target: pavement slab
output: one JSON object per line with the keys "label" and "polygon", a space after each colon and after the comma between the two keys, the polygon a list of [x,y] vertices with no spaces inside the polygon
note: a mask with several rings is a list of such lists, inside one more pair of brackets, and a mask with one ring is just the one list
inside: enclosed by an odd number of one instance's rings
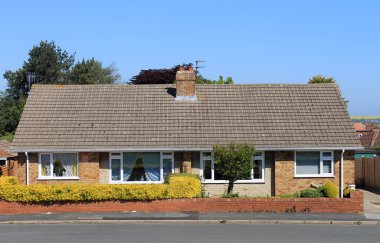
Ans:
{"label": "pavement slab", "polygon": [[[189,221],[221,221],[225,220],[232,221],[288,221],[292,220],[297,221],[367,221],[368,219],[362,214],[330,213],[250,213],[246,212],[242,213],[200,213],[196,212],[164,213],[127,212],[108,212],[106,213],[58,213],[36,214],[0,215],[0,222],[21,221],[66,221],[85,220],[130,221],[142,220],[159,221],[170,221],[174,220]],[[378,221],[379,219],[374,218],[369,220]]]}

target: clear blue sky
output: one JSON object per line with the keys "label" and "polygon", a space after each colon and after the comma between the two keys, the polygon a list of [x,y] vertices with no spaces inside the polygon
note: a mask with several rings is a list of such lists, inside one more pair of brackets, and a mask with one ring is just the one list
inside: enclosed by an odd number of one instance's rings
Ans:
{"label": "clear blue sky", "polygon": [[319,74],[335,77],[341,87],[343,96],[349,100],[349,110],[351,115],[380,115],[379,95],[380,85],[380,1],[335,0],[265,1],[136,1],[132,4],[125,1],[13,1],[1,2],[0,15],[0,90],[5,90],[6,83],[2,76],[5,70],[17,70],[27,58],[28,51],[41,40],[53,40],[61,47],[69,52],[76,52],[77,60],[94,57],[106,65],[115,64],[124,80],[128,80],[142,69],[167,67],[199,59],[207,61],[202,73],[206,78],[217,79],[219,75],[232,76],[236,83],[306,83],[311,76]]}

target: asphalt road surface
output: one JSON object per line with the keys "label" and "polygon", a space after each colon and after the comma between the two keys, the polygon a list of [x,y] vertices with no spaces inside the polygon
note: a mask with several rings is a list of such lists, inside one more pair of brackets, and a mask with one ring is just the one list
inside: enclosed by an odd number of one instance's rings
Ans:
{"label": "asphalt road surface", "polygon": [[380,226],[358,225],[333,225],[291,224],[287,225],[283,224],[253,224],[249,225],[235,224],[106,224],[40,225],[20,225],[13,224],[9,225],[0,225],[0,243],[19,243],[23,242],[32,243],[67,243],[71,242],[80,243],[84,242],[95,243],[102,242],[111,243],[116,242],[151,243],[203,243],[210,242],[214,243],[233,242],[266,242],[270,243],[281,242],[306,242],[310,243],[319,242],[328,242],[361,243],[380,242]]}

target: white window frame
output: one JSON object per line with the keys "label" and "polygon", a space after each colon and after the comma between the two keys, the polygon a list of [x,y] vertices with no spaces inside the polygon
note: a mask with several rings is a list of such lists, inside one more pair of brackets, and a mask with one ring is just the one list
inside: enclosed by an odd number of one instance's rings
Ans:
{"label": "white window frame", "polygon": [[[212,156],[204,156],[203,153],[213,153],[210,151],[201,151],[200,154],[200,177],[203,183],[204,182],[214,182],[214,164],[212,158]],[[211,160],[211,179],[204,179],[203,175],[204,169],[204,160]]]}
{"label": "white window frame", "polygon": [[[120,184],[122,182],[123,170],[123,152],[110,152],[109,155],[109,170],[108,168],[109,174],[109,183],[112,184]],[[120,159],[120,181],[112,180],[112,159]],[[113,154],[115,155],[112,155]]]}
{"label": "white window frame", "polygon": [[[215,180],[214,177],[214,163],[212,159],[212,156],[204,156],[203,153],[207,153],[207,152],[211,153],[211,151],[201,151],[200,154],[200,176],[203,183],[216,183],[214,184],[223,183],[228,183],[228,180]],[[251,179],[249,180],[238,180],[234,183],[265,183],[265,151],[257,151],[261,153],[263,153],[259,156],[255,156],[252,158],[252,162],[255,160],[261,160],[262,162],[262,178],[260,179],[254,179],[253,176],[253,168],[251,171]],[[204,160],[211,160],[211,179],[204,179],[203,176]]]}
{"label": "white window frame", "polygon": [[[174,152],[170,151],[171,152],[163,151],[165,152],[160,152],[160,180],[163,181],[164,181],[165,178],[162,176],[164,176],[163,169],[163,160],[166,159],[171,159],[172,163],[171,170],[172,175],[174,172]],[[163,153],[170,153],[170,155],[167,155]]]}
{"label": "white window frame", "polygon": [[[118,152],[110,152],[109,155],[109,184],[159,184],[164,182],[163,173],[163,159],[168,159],[168,158],[172,159],[172,173],[174,173],[174,152],[172,151],[161,151],[160,154],[160,180],[158,181],[123,181],[123,167],[124,159],[123,155],[124,153],[125,152],[122,151]],[[120,180],[112,180],[112,169],[111,171],[112,165],[112,159],[120,159],[121,163],[120,174],[121,172]],[[155,151],[138,151],[141,152],[157,152]],[[164,155],[164,153],[171,153],[171,155]],[[113,155],[111,154],[116,154],[118,153],[121,155]]]}
{"label": "white window frame", "polygon": [[8,167],[8,158],[4,157],[0,157],[0,160],[4,160],[5,162],[5,167]]}
{"label": "white window frame", "polygon": [[[316,178],[321,177],[319,178],[330,177],[335,177],[334,174],[334,151],[327,150],[319,151],[313,150],[310,150],[306,151],[294,151],[294,177],[300,178],[305,177],[303,178],[308,178],[312,177]],[[296,165],[297,167],[297,152],[319,152],[320,154],[320,159],[319,174],[297,174]],[[324,173],[323,170],[323,160],[330,160],[331,164],[331,173]],[[327,156],[323,156],[323,153],[327,153],[325,152],[331,153],[331,156],[325,157]]]}
{"label": "white window frame", "polygon": [[[38,176],[37,180],[76,180],[80,179],[79,176],[79,154],[75,152],[63,152],[65,153],[57,152],[53,153],[49,152],[40,152],[42,153],[38,153]],[[65,154],[67,153],[71,153],[76,154],[77,160],[77,176],[63,176],[61,177],[53,176],[53,171],[54,167],[53,154]],[[42,168],[41,167],[41,156],[44,155],[49,155],[50,159],[50,176],[45,176],[41,175]]]}

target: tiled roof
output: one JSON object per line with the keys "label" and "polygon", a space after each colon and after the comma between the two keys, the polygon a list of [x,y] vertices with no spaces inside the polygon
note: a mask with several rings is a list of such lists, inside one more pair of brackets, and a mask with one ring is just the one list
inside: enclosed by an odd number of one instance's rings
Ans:
{"label": "tiled roof", "polygon": [[55,150],[89,150],[160,149],[164,148],[176,150],[185,149],[210,148],[214,144],[226,144],[230,142],[249,143],[259,148],[277,149],[298,148],[320,148],[361,147],[337,85],[328,84],[284,84],[220,85],[196,85],[197,102],[185,102],[175,101],[175,85],[69,85],[65,86],[53,85],[34,85],[28,99],[12,145],[14,151]]}
{"label": "tiled roof", "polygon": [[370,132],[366,134],[363,134],[360,138],[361,143],[363,147],[367,148],[371,147],[372,140],[374,133],[373,131]]}
{"label": "tiled roof", "polygon": [[365,131],[367,130],[365,125],[363,123],[359,122],[355,122],[353,125],[354,129],[357,131]]}
{"label": "tiled roof", "polygon": [[380,142],[380,130],[376,129],[375,129],[370,132],[366,134],[363,134],[360,138],[361,143],[363,147],[368,148],[375,146]]}

